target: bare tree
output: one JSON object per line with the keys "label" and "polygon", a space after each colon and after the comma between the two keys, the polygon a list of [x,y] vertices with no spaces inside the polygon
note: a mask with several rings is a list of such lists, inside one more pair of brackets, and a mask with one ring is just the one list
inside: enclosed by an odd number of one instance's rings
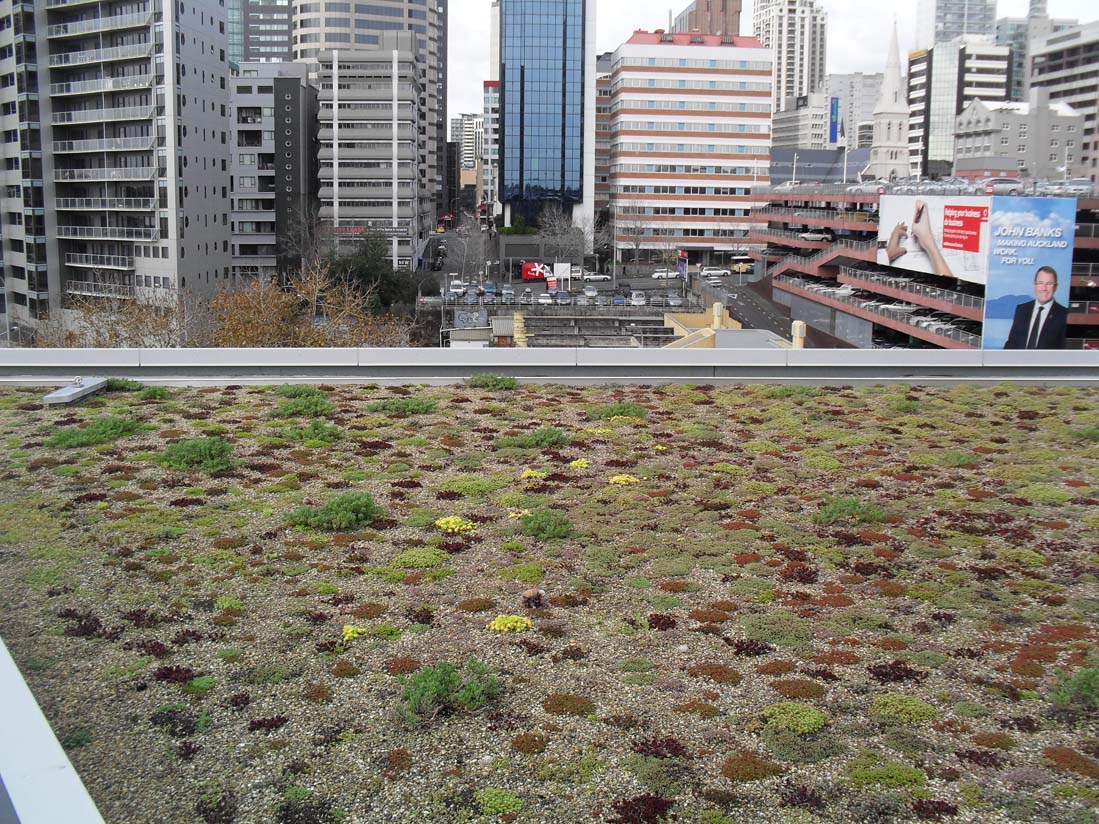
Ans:
{"label": "bare tree", "polygon": [[539,217],[540,234],[555,258],[577,263],[582,261],[586,244],[586,240],[583,228],[576,226],[571,216],[564,211],[559,204],[553,203],[544,207]]}
{"label": "bare tree", "polygon": [[620,241],[626,244],[633,252],[633,264],[638,264],[641,248],[646,239],[645,233],[647,226],[641,214],[624,214],[618,211],[614,220],[613,231],[615,246]]}
{"label": "bare tree", "polygon": [[196,297],[168,292],[141,298],[67,296],[65,307],[38,326],[32,345],[45,348],[172,348],[205,343],[210,332],[206,302]]}
{"label": "bare tree", "polygon": [[333,232],[330,223],[321,219],[319,203],[313,203],[305,209],[292,208],[287,218],[286,231],[279,239],[279,253],[281,258],[286,261],[291,269],[299,268],[307,262],[313,261],[333,248]]}

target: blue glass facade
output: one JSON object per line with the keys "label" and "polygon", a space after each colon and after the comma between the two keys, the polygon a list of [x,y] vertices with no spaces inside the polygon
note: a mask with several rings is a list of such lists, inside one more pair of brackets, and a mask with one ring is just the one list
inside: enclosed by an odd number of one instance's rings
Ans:
{"label": "blue glass facade", "polygon": [[501,0],[500,23],[500,201],[511,205],[512,221],[517,215],[534,224],[543,207],[553,202],[566,208],[583,199],[584,36],[585,0]]}

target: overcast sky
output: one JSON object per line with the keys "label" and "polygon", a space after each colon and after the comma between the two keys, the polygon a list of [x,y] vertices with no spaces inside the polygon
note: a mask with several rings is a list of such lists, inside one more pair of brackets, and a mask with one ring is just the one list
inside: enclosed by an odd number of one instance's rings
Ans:
{"label": "overcast sky", "polygon": [[[828,15],[828,49],[827,68],[829,72],[878,72],[883,70],[887,55],[889,30],[896,17],[902,53],[914,45],[916,0],[901,2],[884,0],[822,0]],[[489,0],[450,0],[448,95],[449,117],[465,112],[482,112],[482,83],[487,77]],[[597,53],[613,51],[637,29],[667,28],[669,11],[678,14],[691,0],[679,0],[673,7],[660,0],[588,0],[597,3]],[[1048,0],[1049,15],[1090,21],[1099,17],[1094,10],[1094,0]],[[1025,16],[1029,0],[998,0],[998,16]],[[751,35],[752,0],[744,0],[742,34]]]}

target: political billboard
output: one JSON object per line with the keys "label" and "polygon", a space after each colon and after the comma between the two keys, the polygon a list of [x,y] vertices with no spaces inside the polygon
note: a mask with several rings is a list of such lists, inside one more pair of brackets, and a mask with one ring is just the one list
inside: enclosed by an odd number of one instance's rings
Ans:
{"label": "political billboard", "polygon": [[1070,198],[951,196],[882,196],[879,209],[878,263],[922,274],[957,279],[984,286],[983,349],[1063,348],[1066,334],[1067,310],[1075,229],[1076,199]]}
{"label": "political billboard", "polygon": [[1076,202],[1075,198],[993,197],[990,226],[991,246],[989,256],[982,344],[984,349],[1061,349],[1065,347],[1072,261],[1075,236]]}

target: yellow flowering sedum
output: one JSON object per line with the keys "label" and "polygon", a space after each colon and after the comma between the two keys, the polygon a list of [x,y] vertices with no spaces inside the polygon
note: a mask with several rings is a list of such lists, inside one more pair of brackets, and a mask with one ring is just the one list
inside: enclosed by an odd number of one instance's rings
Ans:
{"label": "yellow flowering sedum", "polygon": [[547,472],[543,470],[529,469],[525,469],[521,475],[521,479],[541,479],[546,477]]}
{"label": "yellow flowering sedum", "polygon": [[635,477],[631,475],[622,474],[613,476],[609,479],[609,483],[613,485],[630,485],[639,483],[639,480]]}
{"label": "yellow flowering sedum", "polygon": [[655,452],[664,452],[668,450],[667,446],[662,444],[658,444],[653,447]]}
{"label": "yellow flowering sedum", "polygon": [[590,463],[587,459],[583,458],[579,458],[570,462],[569,466],[575,469],[586,469],[590,467]]}
{"label": "yellow flowering sedum", "polygon": [[508,516],[509,520],[518,520],[522,518],[527,515],[531,514],[531,510],[527,509],[522,509],[520,510],[515,510],[509,511]]}
{"label": "yellow flowering sedum", "polygon": [[349,643],[355,640],[362,635],[366,634],[367,630],[364,628],[352,625],[344,625],[342,629],[342,636],[344,641]]}
{"label": "yellow flowering sedum", "polygon": [[447,516],[436,520],[434,525],[439,530],[447,534],[462,534],[472,532],[477,528],[472,522],[459,516]]}
{"label": "yellow flowering sedum", "polygon": [[487,624],[486,628],[495,632],[522,632],[531,629],[533,625],[531,621],[526,617],[513,615],[498,615],[495,619]]}
{"label": "yellow flowering sedum", "polygon": [[607,427],[596,427],[592,428],[587,428],[583,431],[593,435],[602,436],[613,434],[614,430]]}

